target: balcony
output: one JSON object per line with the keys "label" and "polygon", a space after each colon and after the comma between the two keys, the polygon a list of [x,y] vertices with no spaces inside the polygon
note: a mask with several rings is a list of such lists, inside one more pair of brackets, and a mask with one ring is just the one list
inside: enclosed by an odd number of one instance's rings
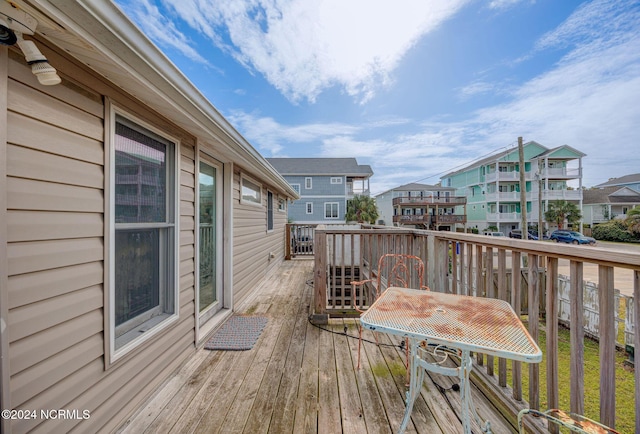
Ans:
{"label": "balcony", "polygon": [[466,197],[459,196],[441,197],[433,197],[429,196],[424,198],[414,197],[400,197],[394,198],[392,202],[393,206],[408,207],[426,207],[438,205],[443,205],[447,207],[451,207],[466,204]]}
{"label": "balcony", "polygon": [[[512,422],[519,408],[528,407],[541,409],[564,407],[578,413],[584,413],[584,375],[599,375],[599,420],[606,425],[616,426],[616,345],[617,329],[614,276],[618,271],[632,270],[635,299],[640,298],[640,254],[597,248],[584,248],[541,241],[527,241],[468,234],[367,226],[359,229],[333,231],[329,228],[316,231],[316,249],[322,249],[332,237],[354,237],[348,245],[359,244],[362,255],[357,268],[360,276],[372,276],[371,265],[386,252],[411,254],[423,258],[427,266],[427,284],[433,291],[501,299],[509,302],[528,318],[545,318],[546,343],[540,345],[546,352],[546,376],[540,376],[539,365],[522,366],[503,359],[497,361],[499,368],[495,371],[494,361],[479,355],[474,371],[482,372],[473,383],[485,392],[493,404],[506,410],[502,415]],[[330,276],[333,270],[355,268],[351,263],[329,263],[322,259],[328,252],[316,251],[315,286],[313,305],[315,320],[320,321],[349,315],[344,296],[345,282],[337,282]],[[600,370],[596,372],[583,373],[584,340],[586,324],[594,313],[583,296],[583,270],[587,265],[597,268],[597,319],[595,325],[599,339]],[[561,403],[558,394],[561,374],[558,365],[558,325],[560,313],[564,314],[571,310],[570,331],[571,374],[562,374],[563,384],[569,384],[571,399]],[[560,261],[567,261],[570,292],[568,304],[561,307],[559,269]],[[637,301],[628,303],[627,317],[632,316],[630,329],[638,330],[639,307]],[[538,321],[528,321],[529,333],[537,340],[541,329]],[[640,332],[626,339],[624,343],[640,347]],[[640,415],[640,387],[635,387],[635,413]],[[528,372],[528,387],[523,388],[522,372]],[[544,389],[547,394],[546,402],[540,402],[540,393]],[[640,385],[640,370],[636,370],[635,382]],[[640,421],[636,421],[636,432],[640,432]],[[530,304],[528,300],[541,300]]]}
{"label": "balcony", "polygon": [[[427,263],[427,284],[435,291],[498,298],[512,302],[526,318],[545,318],[544,331],[536,320],[527,323],[534,339],[546,332],[546,365],[513,364],[481,355],[474,356],[473,398],[481,418],[489,418],[494,433],[514,433],[515,415],[520,407],[546,408],[570,406],[558,397],[558,385],[561,380],[571,386],[571,407],[583,408],[582,354],[584,350],[581,315],[575,315],[577,325],[571,328],[570,351],[573,356],[570,379],[560,378],[556,349],[558,345],[558,311],[562,310],[556,292],[561,261],[567,261],[571,282],[581,282],[586,266],[597,266],[599,277],[599,318],[600,349],[600,370],[583,374],[600,376],[599,420],[615,426],[616,405],[628,405],[628,401],[616,403],[615,359],[614,278],[620,268],[632,271],[636,300],[640,294],[640,254],[533,241],[503,239],[467,234],[369,226],[354,229],[344,226],[318,228],[314,234],[314,260],[297,259],[285,262],[260,283],[256,296],[235,307],[238,314],[264,314],[270,319],[255,347],[248,351],[220,351],[194,350],[194,356],[118,431],[123,433],[156,432],[375,433],[397,431],[403,415],[405,392],[404,352],[399,347],[400,341],[378,332],[378,342],[366,331],[361,370],[355,368],[358,344],[356,327],[345,291],[353,277],[365,275],[372,262],[384,252],[411,253],[422,257]],[[460,393],[450,389],[452,378],[428,374],[412,414],[408,433],[460,433]],[[571,284],[571,312],[581,312],[588,302],[577,295],[583,284]],[[537,420],[526,432],[549,432]],[[638,331],[638,314],[631,310],[631,327]],[[640,389],[635,387],[636,415],[640,401]],[[640,333],[630,337],[636,347],[640,346]],[[549,391],[545,402],[540,399],[542,390]],[[326,325],[313,325],[310,320],[326,321]],[[640,370],[636,372],[636,384],[640,383]],[[473,432],[481,432],[474,422]]]}
{"label": "balcony", "polygon": [[[521,221],[521,213],[517,212],[504,212],[500,213],[487,213],[487,221],[492,222],[512,222],[516,223]],[[532,222],[531,215],[529,212],[527,215],[527,220]],[[537,215],[536,218],[537,220]]]}
{"label": "balcony", "polygon": [[[253,433],[342,433],[349,434],[395,432],[400,425],[404,410],[405,384],[404,352],[398,346],[400,342],[378,333],[379,346],[375,344],[376,336],[366,331],[361,369],[356,369],[358,333],[354,320],[336,319],[320,328],[308,322],[309,307],[313,299],[313,260],[288,260],[260,285],[259,297],[237,308],[238,313],[268,315],[268,324],[253,349],[246,351],[218,351],[198,350],[189,362],[118,431],[122,434],[149,432]],[[437,384],[447,385],[448,379],[433,374],[425,382],[422,396],[416,401],[408,431],[427,434],[458,433],[459,392],[451,390],[439,391]],[[510,432],[510,425],[486,399],[480,389],[473,388],[473,401],[481,405],[480,416],[490,418],[495,433]]]}

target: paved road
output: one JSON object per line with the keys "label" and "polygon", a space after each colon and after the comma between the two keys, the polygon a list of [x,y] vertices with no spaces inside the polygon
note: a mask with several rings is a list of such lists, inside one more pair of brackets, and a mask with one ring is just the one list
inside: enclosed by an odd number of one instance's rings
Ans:
{"label": "paved road", "polygon": [[[633,296],[633,270],[620,268],[614,268],[614,274],[615,288],[620,290],[621,294],[629,296]],[[597,246],[602,248],[606,248],[616,250],[621,250],[640,253],[640,244],[617,243],[602,241],[598,241]],[[583,268],[584,280],[598,283],[598,265],[585,263]],[[559,260],[559,274],[569,275],[569,260]],[[589,246],[579,246],[585,248],[589,248]]]}

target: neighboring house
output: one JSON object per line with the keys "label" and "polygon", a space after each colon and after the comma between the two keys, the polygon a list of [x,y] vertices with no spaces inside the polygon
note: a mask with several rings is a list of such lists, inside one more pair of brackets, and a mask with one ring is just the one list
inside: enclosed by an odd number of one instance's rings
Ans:
{"label": "neighboring house", "polygon": [[[298,197],[296,192],[111,1],[14,1],[16,14],[28,13],[38,21],[34,36],[26,35],[47,58],[62,80],[59,84],[54,71],[36,78],[18,45],[0,45],[0,309],[0,408],[37,411],[37,418],[1,419],[1,432],[113,432],[205,342],[210,332],[233,312],[234,306],[251,301],[261,280],[283,260],[287,202]],[[41,418],[40,410],[73,410],[75,417]],[[4,12],[9,4],[1,0]]]}
{"label": "neighboring house", "polygon": [[267,158],[268,162],[286,179],[301,197],[289,205],[288,212],[288,217],[292,224],[330,224],[345,223],[346,205],[347,201],[357,195],[370,195],[369,179],[374,173],[369,165],[359,165],[355,158]]}
{"label": "neighboring house", "polygon": [[640,192],[627,187],[611,186],[613,187],[594,188],[583,191],[583,223],[591,225],[608,221],[612,219],[625,219],[628,211],[637,206],[640,206]]}
{"label": "neighboring house", "polygon": [[[541,210],[543,215],[550,201],[559,200],[573,201],[582,209],[582,159],[586,154],[565,145],[551,149],[532,141],[523,145],[525,166],[525,210],[521,209],[521,203],[519,151],[517,147],[490,156],[449,174],[441,178],[441,185],[455,188],[457,196],[467,196],[467,225],[482,231],[488,227],[493,226],[507,235],[512,229],[520,228],[522,212],[525,212],[528,225],[537,226]],[[577,182],[577,188],[571,188],[568,182]]]}
{"label": "neighboring house", "polygon": [[633,174],[622,176],[623,177],[609,179],[607,182],[596,185],[594,188],[601,188],[617,186],[618,187],[627,187],[639,192],[640,192],[640,173],[635,173],[637,174]]}
{"label": "neighboring house", "polygon": [[454,196],[456,188],[416,183],[409,183],[386,191],[375,196],[377,206],[380,214],[378,223],[390,226],[409,226],[426,229],[454,231],[458,228],[464,229],[466,222],[466,198]]}

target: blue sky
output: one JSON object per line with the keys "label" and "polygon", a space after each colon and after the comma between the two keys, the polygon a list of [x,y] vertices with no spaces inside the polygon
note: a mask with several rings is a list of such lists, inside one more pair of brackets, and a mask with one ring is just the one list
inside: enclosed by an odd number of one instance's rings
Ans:
{"label": "blue sky", "polygon": [[370,181],[373,194],[410,182],[437,183],[442,175],[489,154],[515,146],[519,136],[550,148],[566,144],[588,155],[583,160],[583,186],[590,187],[616,177],[640,172],[640,0],[405,0],[398,2],[383,0],[115,0],[120,7],[264,157],[356,157],[359,163],[371,165],[375,174]]}

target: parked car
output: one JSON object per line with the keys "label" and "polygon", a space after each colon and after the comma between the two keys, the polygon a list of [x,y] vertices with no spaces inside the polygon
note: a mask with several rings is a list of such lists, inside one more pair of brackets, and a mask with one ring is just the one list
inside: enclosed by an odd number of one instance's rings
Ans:
{"label": "parked car", "polygon": [[595,245],[596,241],[594,238],[585,236],[579,232],[574,231],[560,230],[556,230],[550,235],[550,239],[556,242],[562,242],[576,244],[584,244]]}
{"label": "parked car", "polygon": [[[518,239],[522,239],[522,230],[518,229],[513,230],[509,232],[509,237],[512,238]],[[534,240],[538,240],[538,237],[536,233],[530,230],[528,232],[528,239]]]}
{"label": "parked car", "polygon": [[506,235],[502,232],[485,232],[485,235],[490,236],[500,237],[504,237]]}

